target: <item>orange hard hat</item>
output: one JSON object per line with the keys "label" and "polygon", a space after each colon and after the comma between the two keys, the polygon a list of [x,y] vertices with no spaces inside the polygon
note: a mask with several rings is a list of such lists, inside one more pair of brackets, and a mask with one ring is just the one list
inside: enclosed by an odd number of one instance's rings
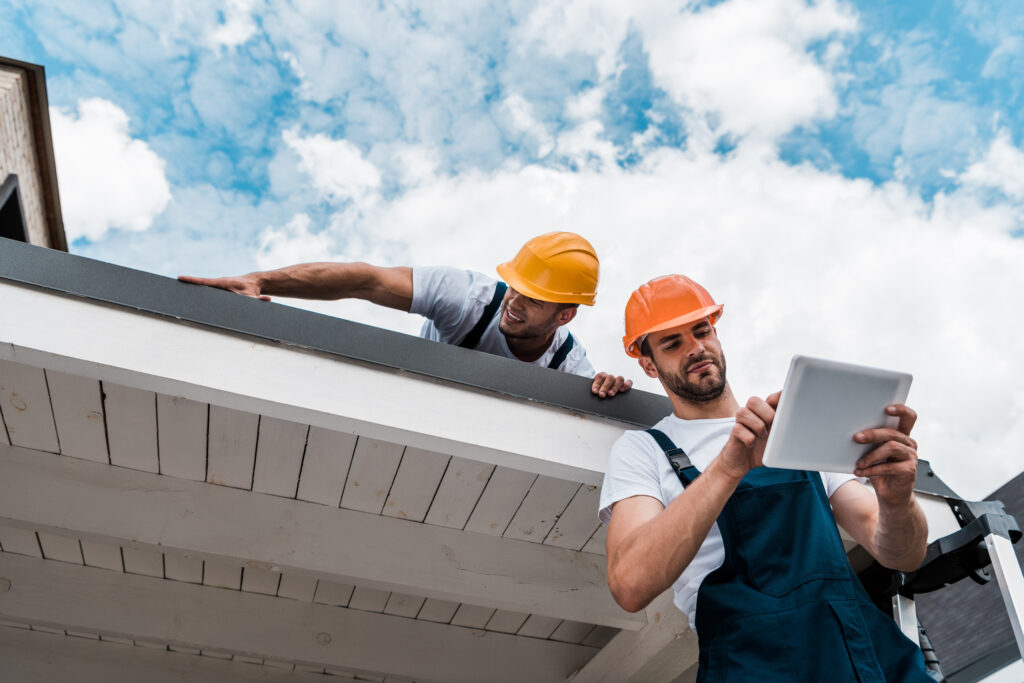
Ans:
{"label": "orange hard hat", "polygon": [[716,303],[708,292],[702,286],[686,276],[676,274],[655,278],[642,285],[630,295],[625,311],[625,334],[623,342],[627,355],[636,358],[641,358],[640,347],[643,338],[650,333],[668,329],[706,318],[713,325],[721,315],[724,306]]}
{"label": "orange hard hat", "polygon": [[595,250],[589,242],[577,234],[569,232],[552,232],[531,239],[523,246],[512,260],[497,266],[498,275],[512,288],[528,297],[548,302],[594,305],[599,275],[599,263]]}

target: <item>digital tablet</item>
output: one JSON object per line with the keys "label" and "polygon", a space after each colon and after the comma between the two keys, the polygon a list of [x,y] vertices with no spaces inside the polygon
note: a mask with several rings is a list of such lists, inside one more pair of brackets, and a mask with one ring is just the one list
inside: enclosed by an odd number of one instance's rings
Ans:
{"label": "digital tablet", "polygon": [[911,374],[796,355],[792,360],[769,435],[763,460],[764,465],[779,468],[846,473],[853,473],[857,460],[877,444],[858,444],[852,437],[861,430],[898,425],[898,418],[885,414],[885,406],[906,401],[912,379]]}

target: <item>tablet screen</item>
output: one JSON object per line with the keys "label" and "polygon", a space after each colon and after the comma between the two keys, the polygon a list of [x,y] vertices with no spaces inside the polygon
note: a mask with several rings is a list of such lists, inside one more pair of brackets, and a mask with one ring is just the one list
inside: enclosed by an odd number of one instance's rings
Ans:
{"label": "tablet screen", "polygon": [[865,429],[896,425],[898,420],[884,412],[886,406],[906,401],[912,379],[911,374],[797,355],[793,357],[768,440],[763,461],[766,466],[790,469],[852,473],[858,459],[876,444],[859,444],[853,440],[854,434]]}

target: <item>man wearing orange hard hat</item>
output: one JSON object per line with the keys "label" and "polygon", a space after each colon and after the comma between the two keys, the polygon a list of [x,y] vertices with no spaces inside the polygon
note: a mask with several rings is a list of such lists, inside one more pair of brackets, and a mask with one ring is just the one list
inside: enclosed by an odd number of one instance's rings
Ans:
{"label": "man wearing orange hard hat", "polygon": [[741,408],[726,379],[726,361],[715,325],[724,310],[701,285],[680,274],[653,279],[635,290],[626,305],[624,347],[650,377],[660,380],[674,409],[650,430],[625,432],[613,446],[602,489],[599,516],[607,525],[608,582],[615,601],[630,612],[638,611],[671,586],[676,606],[687,615],[699,638],[699,681],[930,681],[920,651],[870,599],[849,565],[837,528],[837,522],[884,566],[904,571],[916,570],[926,550],[927,523],[913,496],[917,459],[916,444],[909,435],[917,415],[905,405],[889,405],[887,413],[898,418],[898,427],[862,431],[855,440],[877,446],[859,461],[855,473],[871,480],[871,489],[851,475],[765,468],[761,460],[780,394],[751,398]]}
{"label": "man wearing orange hard hat", "polygon": [[581,343],[564,327],[576,316],[578,305],[594,305],[599,275],[599,262],[591,243],[572,232],[552,232],[530,239],[511,260],[496,267],[502,282],[477,272],[447,267],[380,267],[362,263],[308,263],[235,277],[213,278],[178,276],[184,282],[220,288],[269,301],[270,295],[309,299],[358,298],[426,317],[421,333],[422,337],[511,358],[560,371],[592,378],[592,392],[604,398],[630,389],[632,381],[607,373],[596,373]]}

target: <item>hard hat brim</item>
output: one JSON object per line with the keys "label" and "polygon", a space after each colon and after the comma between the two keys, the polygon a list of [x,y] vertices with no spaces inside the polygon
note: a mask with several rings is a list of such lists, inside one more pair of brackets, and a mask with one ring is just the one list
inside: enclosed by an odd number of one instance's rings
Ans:
{"label": "hard hat brim", "polygon": [[498,274],[511,288],[528,297],[547,302],[571,304],[581,304],[590,306],[594,304],[596,297],[595,293],[571,293],[557,292],[544,289],[529,282],[520,277],[510,262],[497,265],[496,270]]}
{"label": "hard hat brim", "polygon": [[627,355],[634,358],[642,357],[639,347],[640,340],[652,333],[666,330],[710,317],[712,326],[720,318],[724,305],[718,304],[693,311],[650,327],[640,334],[631,339],[625,336],[623,340]]}

